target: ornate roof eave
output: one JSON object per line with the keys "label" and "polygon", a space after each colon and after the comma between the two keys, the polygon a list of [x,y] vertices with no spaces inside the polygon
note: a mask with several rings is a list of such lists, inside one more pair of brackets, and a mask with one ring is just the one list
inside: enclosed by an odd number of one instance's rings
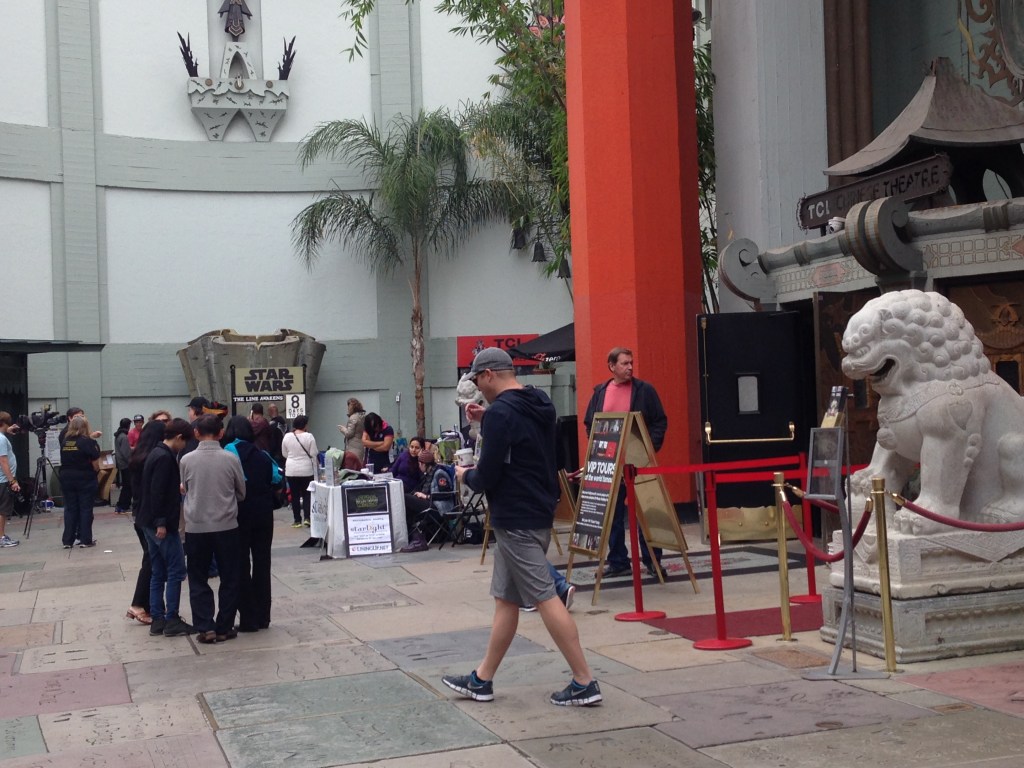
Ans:
{"label": "ornate roof eave", "polygon": [[1024,113],[987,94],[979,88],[968,84],[955,72],[949,58],[937,58],[932,66],[932,73],[926,76],[920,88],[908,105],[872,142],[854,154],[827,169],[824,174],[831,176],[848,176],[864,174],[894,161],[905,162],[914,152],[907,150],[915,144],[950,147],[976,147],[1024,144]]}

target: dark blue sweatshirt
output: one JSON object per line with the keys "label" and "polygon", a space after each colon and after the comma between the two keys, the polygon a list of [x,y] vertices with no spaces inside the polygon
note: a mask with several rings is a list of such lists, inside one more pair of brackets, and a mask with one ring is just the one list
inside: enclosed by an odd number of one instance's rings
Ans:
{"label": "dark blue sweatshirt", "polygon": [[475,491],[485,491],[490,511],[491,527],[502,529],[545,529],[551,527],[559,493],[555,450],[556,440],[556,414],[554,406],[545,393],[532,387],[503,391],[486,411],[483,422],[483,437],[478,465],[464,474],[464,481]]}

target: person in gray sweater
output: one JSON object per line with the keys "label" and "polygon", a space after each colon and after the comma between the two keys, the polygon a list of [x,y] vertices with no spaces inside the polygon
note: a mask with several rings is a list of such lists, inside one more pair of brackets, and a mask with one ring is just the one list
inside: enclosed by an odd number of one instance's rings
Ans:
{"label": "person in gray sweater", "polygon": [[[200,643],[221,642],[235,638],[234,620],[238,607],[240,574],[239,563],[238,501],[245,499],[245,479],[238,457],[222,448],[219,441],[224,429],[221,420],[214,415],[204,415],[195,422],[194,429],[198,444],[197,448],[183,457],[180,464],[186,533],[187,572],[193,621]],[[218,610],[214,618],[214,593],[209,584],[209,570],[215,556],[219,570]]]}

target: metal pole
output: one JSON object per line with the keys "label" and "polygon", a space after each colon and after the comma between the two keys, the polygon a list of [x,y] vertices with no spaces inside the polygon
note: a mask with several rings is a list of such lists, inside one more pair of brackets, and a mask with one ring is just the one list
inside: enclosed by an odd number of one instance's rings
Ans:
{"label": "metal pole", "polygon": [[885,482],[883,477],[872,477],[872,500],[875,514],[877,549],[879,568],[880,594],[884,645],[886,665],[886,671],[890,673],[896,672],[895,644],[891,597],[885,509]]}
{"label": "metal pole", "polygon": [[788,563],[788,551],[786,533],[786,520],[784,508],[784,474],[776,471],[773,475],[773,485],[775,489],[776,501],[778,566],[780,593],[780,608],[783,633],[781,640],[789,642],[793,640],[792,635],[792,626],[790,606]]}

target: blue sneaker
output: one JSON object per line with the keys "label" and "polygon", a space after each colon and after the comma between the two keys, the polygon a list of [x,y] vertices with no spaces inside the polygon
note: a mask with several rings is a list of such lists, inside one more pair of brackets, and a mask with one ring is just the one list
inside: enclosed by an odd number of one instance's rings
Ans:
{"label": "blue sneaker", "polygon": [[449,675],[442,678],[444,684],[464,697],[480,701],[490,702],[494,700],[492,681],[480,681],[474,671],[468,675],[460,676]]}
{"label": "blue sneaker", "polygon": [[566,688],[553,694],[550,699],[551,703],[560,706],[591,706],[600,703],[603,699],[598,683],[595,679],[585,686],[580,686],[574,679]]}

